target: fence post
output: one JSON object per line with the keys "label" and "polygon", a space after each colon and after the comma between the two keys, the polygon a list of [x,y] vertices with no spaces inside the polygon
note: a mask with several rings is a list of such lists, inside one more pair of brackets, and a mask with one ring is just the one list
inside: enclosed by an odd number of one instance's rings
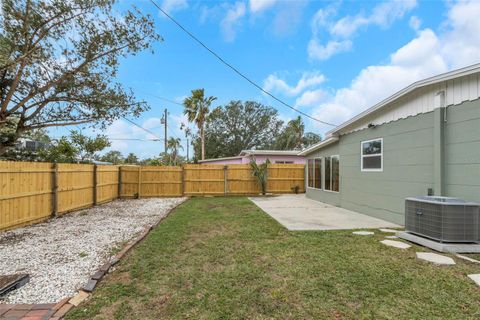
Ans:
{"label": "fence post", "polygon": [[97,174],[97,164],[94,164],[93,171],[93,204],[94,206],[97,205],[97,179],[98,181]]}
{"label": "fence post", "polygon": [[141,176],[142,168],[143,167],[139,166],[138,173],[138,198],[140,198],[141,194]]}
{"label": "fence post", "polygon": [[122,166],[119,166],[118,169],[118,198],[121,198],[122,190]]}
{"label": "fence post", "polygon": [[182,196],[186,195],[185,194],[185,168],[183,164],[181,167],[181,180]]}
{"label": "fence post", "polygon": [[52,201],[53,209],[52,215],[55,217],[59,216],[58,215],[58,184],[59,186],[58,179],[59,177],[58,164],[55,162],[52,167],[53,168],[53,172],[52,176],[53,180]]}
{"label": "fence post", "polygon": [[228,192],[228,186],[227,177],[228,173],[227,169],[228,171],[228,166],[224,166],[224,196],[226,196]]}

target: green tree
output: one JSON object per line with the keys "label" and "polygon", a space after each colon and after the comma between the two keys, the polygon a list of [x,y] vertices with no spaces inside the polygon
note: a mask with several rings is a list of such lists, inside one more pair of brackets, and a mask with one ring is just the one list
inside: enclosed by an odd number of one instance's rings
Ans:
{"label": "green tree", "polygon": [[[161,38],[156,34],[153,19],[136,9],[114,12],[115,0],[78,0],[73,1],[55,0],[45,1],[23,0],[3,0],[0,4],[2,8],[1,25],[2,35],[0,39],[0,155],[15,144],[16,140],[27,131],[49,127],[94,123],[102,127],[123,116],[137,116],[149,107],[142,101],[137,101],[133,93],[115,81],[120,59],[140,52],[145,49],[152,49],[152,43]],[[9,127],[9,132],[4,132],[4,127]]]}
{"label": "green tree", "polygon": [[[245,149],[260,149],[271,148],[282,127],[283,122],[278,117],[278,112],[271,107],[252,101],[240,102],[242,101],[232,101],[228,104],[214,109],[207,118],[205,137],[207,158],[213,158],[235,156]],[[195,153],[198,154],[198,137],[194,142]]]}
{"label": "green tree", "polygon": [[303,148],[306,148],[317,143],[321,141],[322,139],[320,135],[312,132],[308,132],[304,134],[303,141]]}
{"label": "green tree", "polygon": [[188,121],[196,124],[199,131],[199,135],[201,148],[201,159],[204,160],[205,158],[205,124],[206,118],[209,112],[209,109],[213,101],[214,101],[218,98],[211,96],[205,98],[204,89],[196,89],[191,91],[191,96],[186,98],[183,103],[184,105],[184,113],[187,117]]}
{"label": "green tree", "polygon": [[70,138],[73,145],[77,150],[77,155],[80,162],[92,161],[96,157],[96,153],[101,151],[110,146],[111,144],[107,137],[104,135],[98,135],[94,137],[89,137],[82,134],[77,131],[71,131]]}
{"label": "green tree", "polygon": [[101,161],[105,162],[109,162],[115,165],[120,164],[124,162],[124,160],[123,156],[120,151],[112,150],[97,158]]}
{"label": "green tree", "polygon": [[98,158],[97,152],[101,151],[110,145],[110,143],[106,137],[102,135],[99,135],[95,137],[88,137],[76,131],[72,131],[68,137],[65,136],[57,140],[53,141],[50,147],[39,152],[39,156],[40,160],[45,161],[62,163],[64,162],[68,163],[81,162],[91,162],[93,159]]}
{"label": "green tree", "polygon": [[169,164],[173,165],[177,165],[178,164],[179,156],[179,150],[184,148],[181,145],[181,141],[179,138],[175,138],[171,137],[167,142],[167,149],[170,150],[169,155],[170,155],[170,159]]}
{"label": "green tree", "polygon": [[78,150],[73,144],[67,137],[63,137],[58,140],[53,142],[52,146],[47,149],[42,150],[39,152],[39,156],[42,161],[62,163],[73,163],[78,161]]}
{"label": "green tree", "polygon": [[139,160],[137,156],[133,153],[129,153],[125,159],[124,162],[128,164],[138,164]]}
{"label": "green tree", "polygon": [[140,160],[140,164],[144,166],[158,166],[162,165],[161,160],[158,158],[149,158],[145,159],[144,158],[141,162]]}
{"label": "green tree", "polygon": [[300,116],[296,117],[298,118],[289,121],[278,136],[275,141],[274,148],[278,150],[300,150],[311,145],[320,141],[321,139],[319,135],[309,132],[305,133],[305,126]]}

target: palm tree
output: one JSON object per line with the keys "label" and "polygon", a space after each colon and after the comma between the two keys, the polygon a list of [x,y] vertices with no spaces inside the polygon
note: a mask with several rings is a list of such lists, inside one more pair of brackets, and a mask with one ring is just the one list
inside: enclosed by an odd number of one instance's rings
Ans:
{"label": "palm tree", "polygon": [[204,89],[196,89],[191,91],[192,95],[184,99],[184,113],[187,117],[189,122],[194,122],[197,126],[199,130],[200,134],[201,144],[201,157],[203,161],[205,158],[205,131],[204,129],[206,117],[209,112],[209,108],[212,102],[218,98],[211,96],[206,98],[204,94]]}
{"label": "palm tree", "polygon": [[267,190],[268,176],[268,167],[270,164],[269,158],[263,163],[259,165],[256,163],[256,159],[251,157],[250,162],[250,166],[252,170],[252,175],[255,177],[261,188],[262,195],[265,195]]}
{"label": "palm tree", "polygon": [[186,161],[188,164],[189,158],[189,139],[192,134],[191,129],[186,125],[187,124],[181,123],[180,130],[184,130],[185,134],[186,142],[187,151],[186,149]]}
{"label": "palm tree", "polygon": [[290,138],[294,145],[294,149],[300,149],[302,146],[305,127],[302,120],[300,116],[297,117],[297,118],[288,122],[288,126],[290,130],[290,133],[289,140]]}
{"label": "palm tree", "polygon": [[178,153],[179,149],[183,149],[182,145],[181,147],[181,142],[180,138],[175,138],[171,137],[173,138],[168,139],[167,144],[168,149],[171,150],[171,159],[173,163],[173,165],[177,165],[177,163]]}

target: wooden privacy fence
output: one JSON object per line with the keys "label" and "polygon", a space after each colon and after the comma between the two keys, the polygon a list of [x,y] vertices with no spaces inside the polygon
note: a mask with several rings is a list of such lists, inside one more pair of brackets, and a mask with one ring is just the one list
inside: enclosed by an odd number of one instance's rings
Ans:
{"label": "wooden privacy fence", "polygon": [[[75,164],[61,164],[26,162],[0,162],[0,230],[35,222],[54,216],[62,215],[68,212],[111,201],[117,198],[197,196],[239,195],[258,194],[261,190],[252,173],[249,165],[197,165],[189,164],[182,167],[166,166],[126,166]],[[304,192],[304,165],[286,164],[273,164],[269,166],[267,192],[272,193],[292,193],[297,186],[299,192]]]}
{"label": "wooden privacy fence", "polygon": [[[257,194],[261,192],[260,186],[252,175],[250,165],[203,165],[187,164],[182,167],[156,166],[147,167],[133,166],[121,166],[120,171],[120,197],[130,198],[135,197],[163,197],[186,196],[245,195]],[[277,194],[294,192],[294,187],[299,187],[298,192],[304,192],[304,165],[290,164],[271,164],[268,170],[268,177],[267,192]]]}

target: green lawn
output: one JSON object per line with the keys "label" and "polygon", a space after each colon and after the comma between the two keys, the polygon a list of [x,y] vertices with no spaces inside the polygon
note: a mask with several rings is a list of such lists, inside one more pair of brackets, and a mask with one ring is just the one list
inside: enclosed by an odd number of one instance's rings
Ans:
{"label": "green lawn", "polygon": [[417,247],[404,251],[382,245],[377,241],[383,238],[377,231],[375,237],[355,236],[349,231],[289,232],[245,198],[234,197],[230,198],[195,198],[181,205],[165,220],[119,264],[117,269],[103,280],[89,301],[69,314],[68,319],[330,319],[480,319],[480,290],[465,275],[480,272],[480,267],[456,259],[458,265],[445,267],[435,266],[415,258],[415,250],[425,250]]}

